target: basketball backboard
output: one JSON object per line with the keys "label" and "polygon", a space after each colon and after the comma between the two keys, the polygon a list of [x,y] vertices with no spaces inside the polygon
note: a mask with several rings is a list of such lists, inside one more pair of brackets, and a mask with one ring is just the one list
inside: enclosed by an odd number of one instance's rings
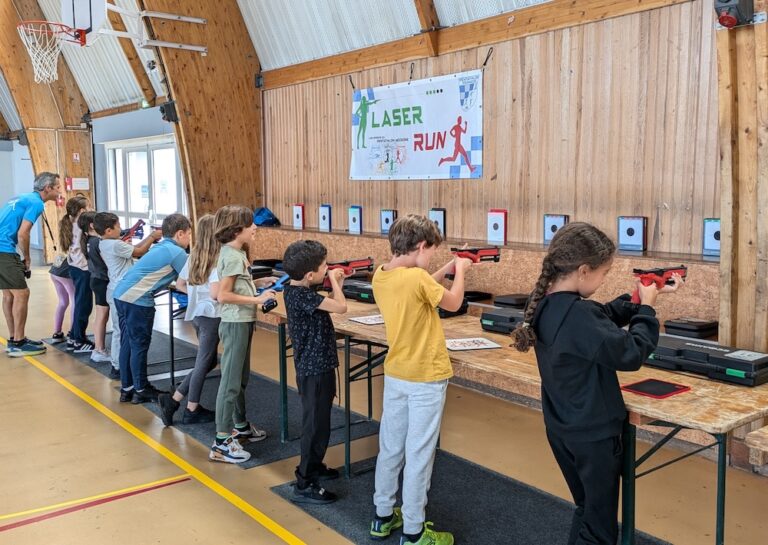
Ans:
{"label": "basketball backboard", "polygon": [[87,41],[91,41],[96,35],[100,29],[106,26],[107,18],[107,0],[61,0],[61,22],[66,25],[85,32]]}

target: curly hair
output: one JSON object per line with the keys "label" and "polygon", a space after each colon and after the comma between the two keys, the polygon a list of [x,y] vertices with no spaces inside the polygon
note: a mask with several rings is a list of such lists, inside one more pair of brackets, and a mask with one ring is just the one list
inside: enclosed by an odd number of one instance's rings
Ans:
{"label": "curly hair", "polygon": [[512,333],[513,345],[518,351],[526,352],[536,343],[536,335],[530,324],[538,305],[554,282],[578,269],[582,265],[587,265],[594,270],[609,261],[615,253],[615,245],[605,233],[588,223],[576,222],[566,225],[557,231],[550,244],[548,252],[543,261],[540,275],[528,301],[524,316],[524,320]]}

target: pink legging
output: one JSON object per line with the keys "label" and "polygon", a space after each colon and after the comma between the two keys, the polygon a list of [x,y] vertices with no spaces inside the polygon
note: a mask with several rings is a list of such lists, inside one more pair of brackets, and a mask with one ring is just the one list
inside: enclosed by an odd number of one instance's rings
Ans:
{"label": "pink legging", "polygon": [[72,320],[74,312],[74,297],[75,297],[73,281],[69,278],[58,277],[51,274],[50,277],[56,289],[58,300],[54,321],[54,333],[61,332],[65,312],[68,307],[71,309],[70,318]]}

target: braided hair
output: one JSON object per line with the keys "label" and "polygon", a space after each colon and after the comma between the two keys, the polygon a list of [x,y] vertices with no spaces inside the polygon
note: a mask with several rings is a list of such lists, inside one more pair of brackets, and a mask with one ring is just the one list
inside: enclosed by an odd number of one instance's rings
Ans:
{"label": "braided hair", "polygon": [[615,246],[605,233],[588,223],[576,222],[566,225],[557,231],[550,244],[548,252],[543,261],[541,273],[529,298],[524,315],[524,320],[512,333],[513,345],[518,351],[526,352],[536,343],[536,336],[531,323],[537,307],[555,281],[570,274],[584,264],[594,270],[609,261],[615,253]]}

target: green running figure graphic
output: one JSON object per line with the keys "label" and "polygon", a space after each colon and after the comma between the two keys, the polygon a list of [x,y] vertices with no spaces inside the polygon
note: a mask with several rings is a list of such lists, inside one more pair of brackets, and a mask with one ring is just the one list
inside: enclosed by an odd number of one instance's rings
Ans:
{"label": "green running figure graphic", "polygon": [[[358,149],[362,148],[366,148],[365,143],[365,133],[367,125],[367,118],[369,106],[379,101],[377,100],[369,101],[364,94],[361,98],[360,104],[358,108],[354,113],[359,116],[359,120],[357,138],[356,144]],[[362,147],[361,144],[361,135],[362,137]]]}

